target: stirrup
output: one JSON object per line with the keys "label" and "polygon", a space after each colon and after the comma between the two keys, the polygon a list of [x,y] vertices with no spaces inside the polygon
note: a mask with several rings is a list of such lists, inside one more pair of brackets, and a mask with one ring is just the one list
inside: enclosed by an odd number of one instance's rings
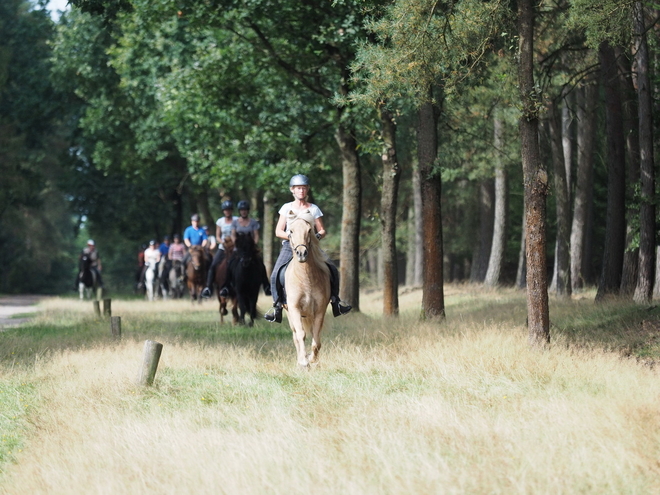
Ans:
{"label": "stirrup", "polygon": [[211,296],[211,291],[209,287],[205,287],[201,293],[201,297],[204,298],[210,298]]}
{"label": "stirrup", "polygon": [[278,304],[274,304],[268,311],[264,316],[265,319],[270,322],[274,322],[281,323],[282,321],[282,307]]}
{"label": "stirrup", "polygon": [[337,298],[333,297],[331,300],[331,304],[332,308],[333,316],[336,317],[347,314],[352,310],[352,306],[342,302]]}

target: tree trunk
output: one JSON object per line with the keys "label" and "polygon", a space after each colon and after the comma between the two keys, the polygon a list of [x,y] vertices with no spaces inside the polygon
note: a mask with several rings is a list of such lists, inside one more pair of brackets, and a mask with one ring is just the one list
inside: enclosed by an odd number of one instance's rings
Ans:
{"label": "tree trunk", "polygon": [[575,190],[573,219],[571,229],[570,245],[571,269],[571,281],[572,289],[576,290],[584,287],[586,282],[585,267],[585,252],[590,198],[592,197],[593,157],[596,128],[594,116],[594,110],[596,101],[597,89],[596,84],[588,83],[578,90],[577,118],[578,128],[578,134],[577,138],[578,144],[577,167]]}
{"label": "tree trunk", "polygon": [[637,286],[634,295],[634,302],[643,303],[650,301],[652,295],[655,265],[655,176],[654,172],[652,102],[649,76],[648,71],[649,59],[644,17],[645,10],[641,1],[637,1],[634,5],[634,30],[635,58],[637,73],[637,82],[639,127],[641,191],[640,206],[640,243]]}
{"label": "tree trunk", "polygon": [[506,230],[508,219],[508,180],[507,173],[502,156],[501,151],[503,147],[502,132],[502,120],[496,115],[493,120],[494,126],[494,146],[496,154],[495,187],[494,228],[493,226],[492,244],[485,281],[485,286],[492,287],[499,285],[501,269],[503,264],[506,244]]}
{"label": "tree trunk", "polygon": [[570,204],[562,139],[562,131],[561,112],[552,101],[548,113],[554,175],[556,215],[557,219],[557,233],[555,262],[556,282],[555,287],[557,296],[564,298],[570,298],[571,294],[570,271]]}
{"label": "tree trunk", "polygon": [[405,279],[406,286],[410,286],[414,285],[416,255],[415,230],[415,215],[413,206],[409,206],[408,209],[407,223],[408,229],[406,263],[406,281]]}
{"label": "tree trunk", "polygon": [[273,206],[273,194],[269,191],[265,191],[263,198],[263,221],[262,225],[263,229],[263,259],[269,278],[274,264],[273,251],[274,253],[273,240],[275,238],[274,231],[274,227],[277,220],[275,218],[275,210]]}
{"label": "tree trunk", "polygon": [[208,194],[206,188],[202,187],[197,194],[197,204],[199,209],[199,213],[201,217],[200,227],[205,225],[210,227],[215,225],[215,220],[211,213],[210,208]]}
{"label": "tree trunk", "polygon": [[538,107],[541,97],[534,86],[533,66],[534,0],[518,0],[519,63],[519,85],[522,110],[520,121],[521,153],[523,167],[526,225],[527,299],[529,342],[533,347],[545,345],[550,341],[548,294],[547,263],[545,254],[546,246],[546,199],[548,188],[548,175],[542,164],[538,140]]}
{"label": "tree trunk", "polygon": [[569,99],[572,99],[572,93],[568,93],[568,87],[566,87],[562,95],[561,118],[561,136],[563,152],[563,161],[565,165],[566,186],[568,193],[568,204],[570,205],[571,199],[570,194],[572,190],[573,150],[573,142],[571,130],[571,126],[572,120],[571,116]]}
{"label": "tree trunk", "polygon": [[608,295],[618,293],[620,287],[625,243],[625,163],[621,100],[617,69],[613,48],[606,42],[602,42],[599,48],[599,56],[605,93],[608,181],[608,189],[606,233],[602,270],[596,298],[598,302]]}
{"label": "tree trunk", "polygon": [[383,278],[383,313],[387,316],[397,316],[399,311],[398,294],[398,277],[396,239],[396,221],[398,190],[400,179],[400,170],[397,158],[396,147],[396,125],[391,113],[382,105],[378,110],[382,128],[383,148],[382,159],[383,171],[381,203],[382,253],[383,262],[382,266]]}
{"label": "tree trunk", "polygon": [[424,248],[424,265],[422,307],[422,317],[426,319],[435,318],[444,318],[445,314],[443,286],[443,248],[441,202],[441,181],[440,172],[433,167],[437,156],[437,116],[433,101],[433,91],[429,88],[429,99],[419,108],[418,147],[418,153],[421,185],[424,234],[423,244]]}
{"label": "tree trunk", "polygon": [[475,244],[472,259],[472,263],[470,277],[471,282],[481,283],[485,280],[489,265],[489,261],[493,241],[494,221],[495,191],[495,184],[492,178],[484,179],[479,182],[479,195],[478,199],[479,203],[478,207],[479,211],[479,227],[478,240]]}
{"label": "tree trunk", "polygon": [[413,166],[412,185],[414,205],[415,225],[415,245],[416,247],[414,273],[414,286],[419,287],[423,286],[424,260],[424,233],[423,212],[422,199],[421,182],[419,166],[419,161]]}
{"label": "tree trunk", "polygon": [[353,133],[348,130],[340,122],[336,132],[336,140],[339,146],[342,158],[343,186],[343,208],[340,253],[340,298],[352,306],[354,311],[359,311],[359,243],[361,208],[361,188],[360,163],[356,148],[357,144]]}
{"label": "tree trunk", "polygon": [[526,216],[525,212],[523,210],[522,220],[522,224],[520,246],[518,258],[518,266],[517,270],[515,286],[520,289],[526,289],[526,278],[527,274],[526,263]]}
{"label": "tree trunk", "polygon": [[637,279],[639,255],[639,250],[638,246],[632,247],[633,243],[637,244],[637,218],[639,210],[635,206],[637,202],[636,196],[640,178],[639,149],[639,125],[637,109],[637,96],[632,77],[632,70],[630,62],[623,48],[615,48],[615,53],[618,64],[622,98],[623,125],[624,131],[627,162],[626,199],[627,206],[626,211],[626,236],[620,295],[632,298],[637,284]]}

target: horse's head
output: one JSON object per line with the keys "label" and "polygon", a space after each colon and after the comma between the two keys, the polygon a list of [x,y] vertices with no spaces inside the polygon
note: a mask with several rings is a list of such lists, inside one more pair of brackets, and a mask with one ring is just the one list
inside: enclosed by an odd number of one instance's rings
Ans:
{"label": "horse's head", "polygon": [[79,266],[79,270],[82,271],[88,270],[90,267],[92,262],[91,258],[87,253],[83,253],[80,258]]}
{"label": "horse's head", "polygon": [[190,257],[190,262],[196,272],[201,269],[204,261],[204,255],[203,250],[201,246],[192,246],[189,251]]}
{"label": "horse's head", "polygon": [[289,230],[289,240],[292,249],[298,261],[302,263],[306,262],[313,242],[318,242],[314,234],[313,226],[308,220],[308,219],[298,215],[296,218],[287,222]]}
{"label": "horse's head", "polygon": [[224,250],[226,255],[229,255],[233,252],[234,248],[234,243],[233,239],[229,236],[228,236],[223,240],[223,244]]}
{"label": "horse's head", "polygon": [[236,233],[235,251],[240,259],[241,263],[244,267],[250,265],[255,254],[256,248],[252,235],[248,233]]}

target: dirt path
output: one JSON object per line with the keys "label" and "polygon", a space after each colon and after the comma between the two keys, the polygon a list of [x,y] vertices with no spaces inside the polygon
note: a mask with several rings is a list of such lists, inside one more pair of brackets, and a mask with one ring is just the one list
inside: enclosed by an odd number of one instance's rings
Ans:
{"label": "dirt path", "polygon": [[[34,313],[41,309],[36,304],[46,296],[37,295],[18,295],[14,296],[0,296],[0,331],[10,327],[18,326],[30,319],[29,314]],[[20,315],[25,313],[26,317],[12,317],[15,315]]]}

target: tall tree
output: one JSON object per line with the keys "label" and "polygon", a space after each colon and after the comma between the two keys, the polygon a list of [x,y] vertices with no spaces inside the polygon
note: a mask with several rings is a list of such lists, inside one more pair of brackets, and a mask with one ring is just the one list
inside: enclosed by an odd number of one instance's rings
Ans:
{"label": "tall tree", "polygon": [[401,174],[396,151],[396,124],[392,114],[383,103],[379,108],[379,114],[381,123],[383,142],[382,162],[383,172],[381,202],[381,210],[383,269],[384,286],[383,291],[383,313],[388,316],[397,315],[399,310],[398,297],[398,279],[396,237],[396,220],[398,189]]}
{"label": "tall tree", "polygon": [[599,49],[599,54],[603,84],[605,92],[607,150],[608,180],[607,213],[606,235],[602,269],[596,299],[601,300],[609,294],[617,294],[620,286],[625,245],[625,158],[620,87],[614,51],[609,42],[603,41]]}
{"label": "tall tree", "polygon": [[539,113],[540,97],[534,82],[534,2],[530,0],[519,0],[518,5],[519,66],[519,83],[522,112],[520,123],[521,152],[524,175],[526,231],[527,298],[529,340],[532,346],[544,345],[550,341],[547,270],[545,253],[546,247],[546,199],[548,188],[548,175],[541,161],[538,140]]}
{"label": "tall tree", "polygon": [[653,147],[653,133],[652,102],[649,72],[649,55],[645,22],[645,9],[641,1],[636,1],[633,8],[634,28],[634,46],[637,75],[637,83],[638,101],[641,186],[640,209],[640,241],[638,275],[637,284],[634,295],[634,300],[639,303],[647,302],[651,299],[653,287],[655,263],[655,178]]}

